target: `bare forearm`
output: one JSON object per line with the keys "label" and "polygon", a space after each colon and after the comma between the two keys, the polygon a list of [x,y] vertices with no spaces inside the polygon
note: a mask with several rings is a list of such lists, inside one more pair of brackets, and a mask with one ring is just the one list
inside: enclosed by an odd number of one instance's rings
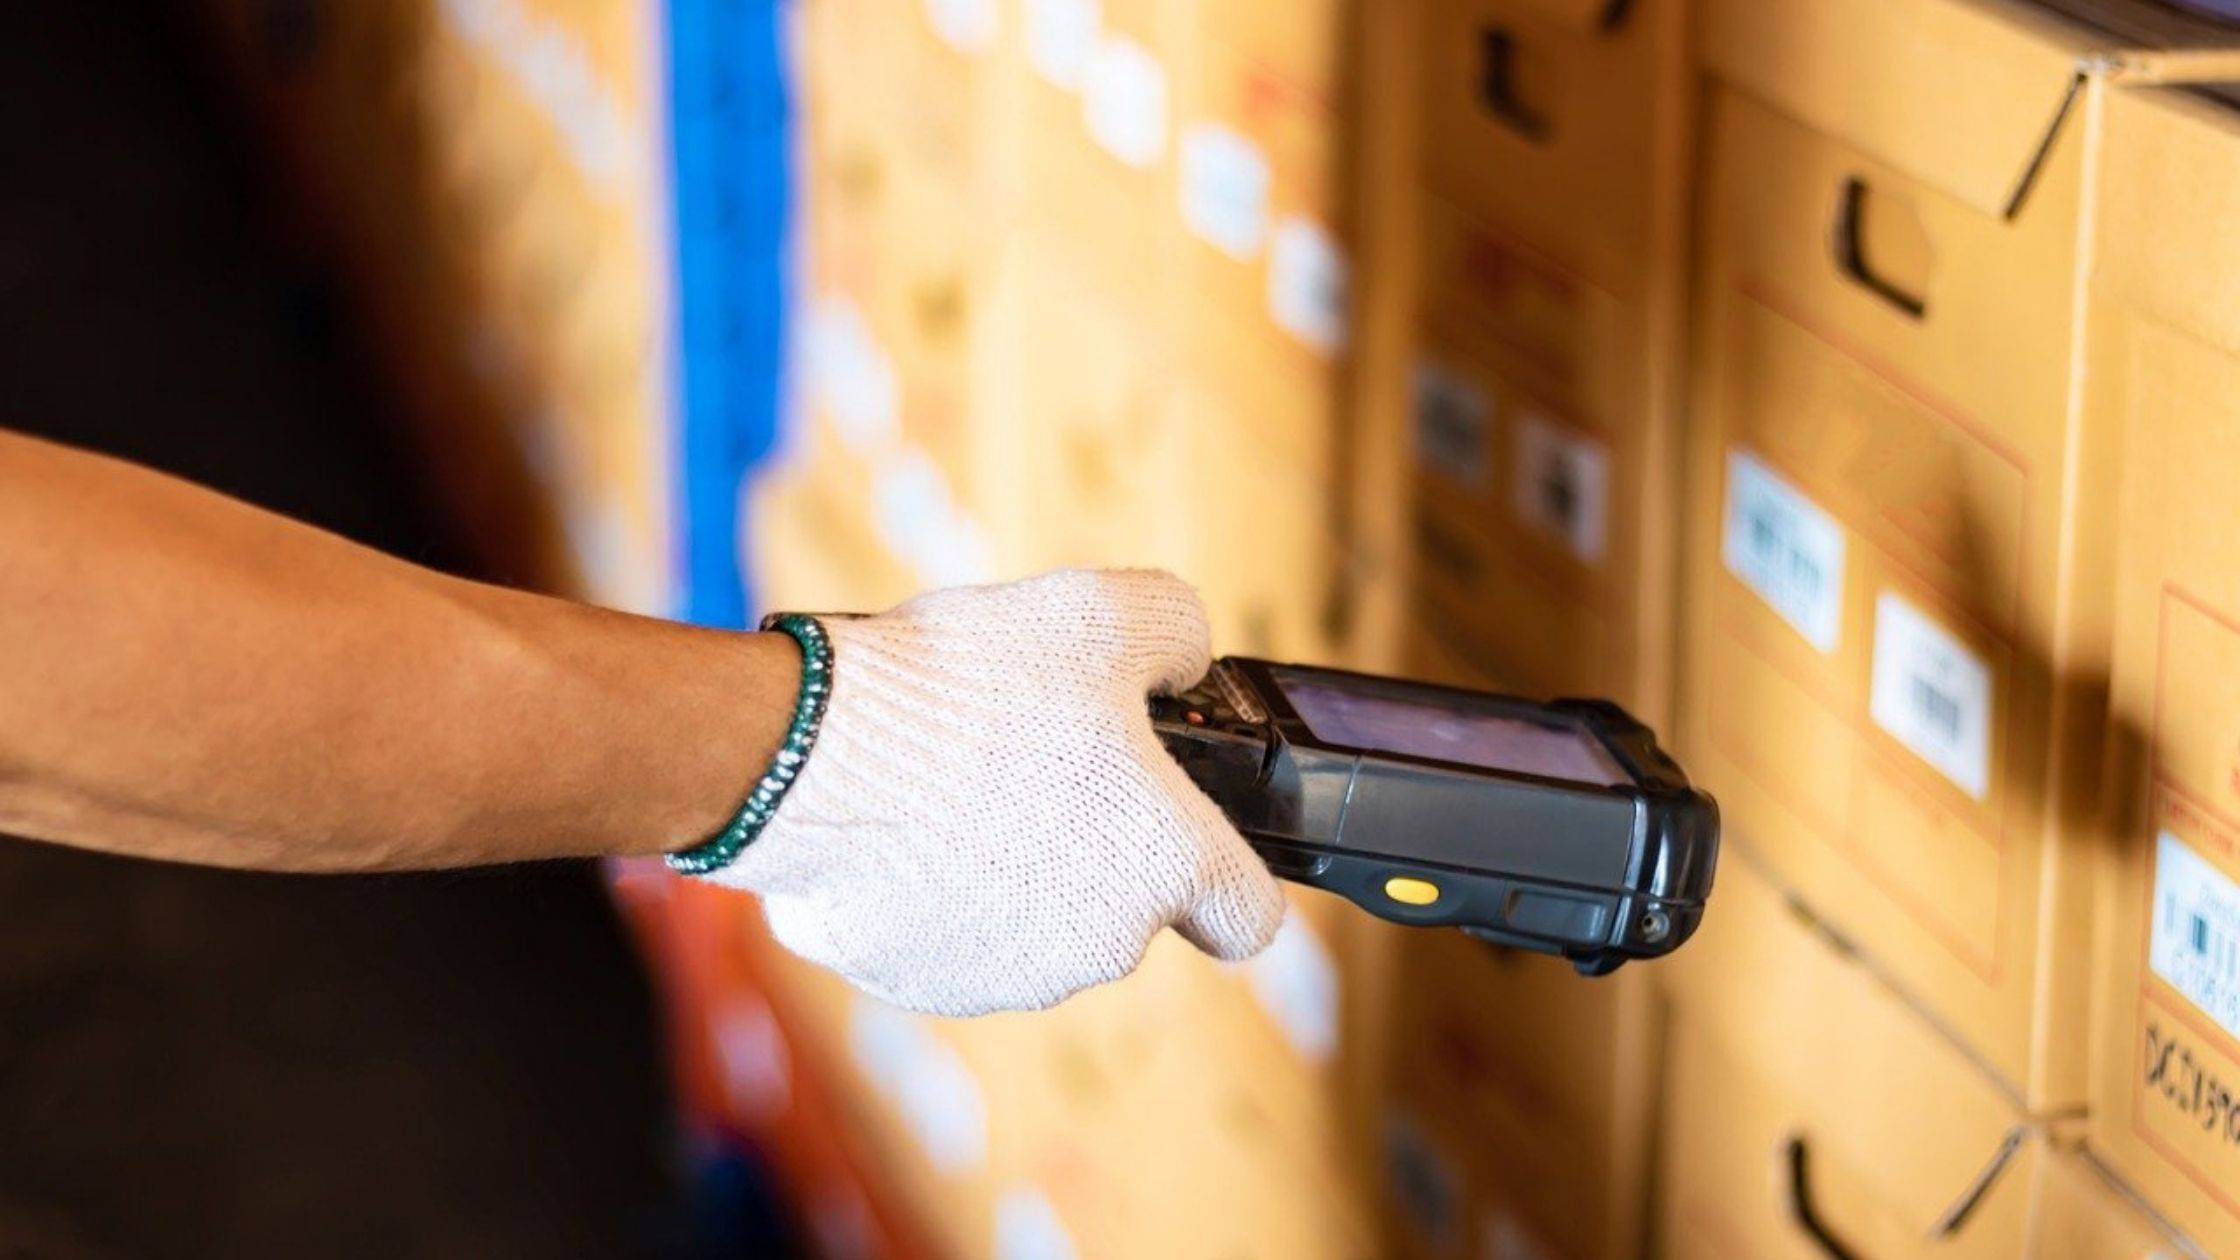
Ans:
{"label": "bare forearm", "polygon": [[450,866],[548,856],[646,852],[686,845],[719,828],[772,753],[791,710],[798,653],[782,636],[726,634],[600,610],[440,576],[175,480],[95,456],[0,433],[0,831],[91,847],[221,865],[330,870]]}

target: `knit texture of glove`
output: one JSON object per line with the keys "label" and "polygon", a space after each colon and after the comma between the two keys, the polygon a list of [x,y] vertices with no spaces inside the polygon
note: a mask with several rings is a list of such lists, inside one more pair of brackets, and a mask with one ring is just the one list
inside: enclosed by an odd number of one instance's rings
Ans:
{"label": "knit texture of glove", "polygon": [[1193,684],[1210,666],[1207,622],[1194,590],[1171,575],[1147,571],[1059,571],[1012,584],[934,591],[872,618],[827,620],[834,656],[833,688],[814,750],[768,826],[734,863],[705,877],[761,894],[773,934],[793,951],[898,1006],[947,1016],[1043,1007],[1132,971],[1157,931],[1170,924],[1205,952],[1230,961],[1252,956],[1274,936],[1286,904],[1264,864],[1162,747],[1149,722],[1145,696]]}

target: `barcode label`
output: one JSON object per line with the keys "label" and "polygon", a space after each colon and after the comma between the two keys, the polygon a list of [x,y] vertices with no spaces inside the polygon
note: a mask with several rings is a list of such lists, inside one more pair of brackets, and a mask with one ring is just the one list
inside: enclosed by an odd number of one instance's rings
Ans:
{"label": "barcode label", "polygon": [[1728,453],[1728,490],[1721,555],[1726,567],[1822,653],[1834,652],[1839,636],[1845,575],[1845,534],[1840,524],[1749,451],[1736,446]]}
{"label": "barcode label", "polygon": [[1527,414],[1517,424],[1512,503],[1514,511],[1528,526],[1564,542],[1577,558],[1590,564],[1599,564],[1605,551],[1608,492],[1607,454],[1602,444],[1539,415]]}
{"label": "barcode label", "polygon": [[1249,261],[1258,251],[1264,232],[1270,173],[1266,159],[1250,140],[1222,126],[1202,123],[1187,130],[1180,143],[1180,200],[1183,219],[1191,231],[1237,261]]}
{"label": "barcode label", "polygon": [[1486,481],[1490,405],[1486,395],[1466,378],[1436,362],[1418,361],[1413,376],[1413,415],[1416,458],[1422,466],[1463,484],[1478,485]]}
{"label": "barcode label", "polygon": [[2240,1037],[2240,886],[2169,831],[2161,832],[2157,844],[2149,962],[2153,971],[2234,1037]]}
{"label": "barcode label", "polygon": [[1345,257],[1335,240],[1316,222],[1293,215],[1282,220],[1274,230],[1271,245],[1268,300],[1275,323],[1309,346],[1326,354],[1335,353],[1345,342],[1347,323],[1347,290]]}
{"label": "barcode label", "polygon": [[1092,139],[1103,149],[1130,167],[1144,168],[1153,165],[1164,153],[1167,128],[1167,80],[1160,62],[1139,44],[1121,37],[1108,37],[1097,43],[1085,69],[1083,87],[1083,120]]}
{"label": "barcode label", "polygon": [[1974,797],[1983,800],[1988,790],[1993,675],[1987,664],[1929,616],[1898,595],[1884,591],[1877,600],[1869,713],[1879,726]]}

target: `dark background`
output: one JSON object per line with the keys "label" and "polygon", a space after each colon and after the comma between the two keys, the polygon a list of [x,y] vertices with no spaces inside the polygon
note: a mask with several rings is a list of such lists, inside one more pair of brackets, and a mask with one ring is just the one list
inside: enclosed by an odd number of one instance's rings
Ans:
{"label": "dark background", "polygon": [[[0,837],[0,1256],[567,1256],[692,1253],[647,985],[591,869],[578,863],[413,877],[275,877],[208,871],[85,854]],[[272,198],[185,25],[156,3],[0,4],[0,424],[140,459],[424,563],[470,572],[392,439],[387,392],[356,353],[315,263],[276,243]]]}

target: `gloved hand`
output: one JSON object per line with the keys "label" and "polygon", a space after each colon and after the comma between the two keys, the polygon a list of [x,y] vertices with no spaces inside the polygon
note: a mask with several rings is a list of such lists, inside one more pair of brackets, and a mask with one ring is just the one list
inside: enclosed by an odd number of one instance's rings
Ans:
{"label": "gloved hand", "polygon": [[1232,961],[1253,955],[1273,938],[1286,904],[1263,862],[1161,746],[1147,718],[1146,693],[1193,684],[1210,666],[1207,624],[1196,593],[1176,577],[1151,571],[1059,571],[1012,584],[950,589],[923,595],[873,618],[826,620],[833,649],[833,686],[815,746],[769,824],[732,864],[706,877],[761,894],[773,934],[791,949],[895,1005],[948,1016],[1047,1007],[1077,991],[1130,973],[1157,932],[1169,924],[1207,953]]}

